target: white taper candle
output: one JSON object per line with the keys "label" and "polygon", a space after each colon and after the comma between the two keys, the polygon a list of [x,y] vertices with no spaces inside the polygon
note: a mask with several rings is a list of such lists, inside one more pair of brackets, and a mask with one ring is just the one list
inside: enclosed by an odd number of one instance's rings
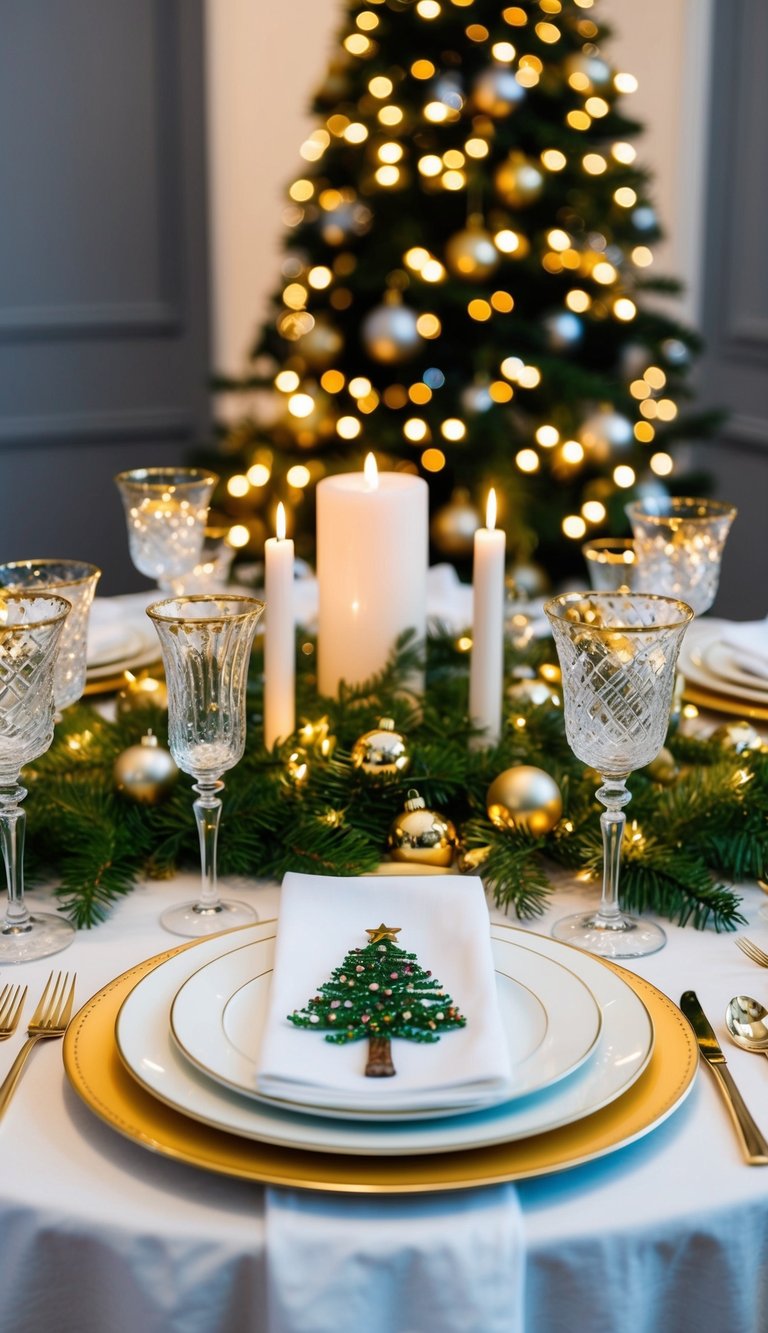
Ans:
{"label": "white taper candle", "polygon": [[494,745],[499,739],[501,731],[503,691],[504,603],[505,533],[496,528],[496,496],[493,487],[489,492],[486,515],[486,526],[477,530],[474,536],[473,580],[473,620],[469,699],[469,712],[471,721],[483,731],[483,740]]}
{"label": "white taper candle", "polygon": [[281,501],[277,506],[276,537],[268,539],[265,544],[265,635],[264,658],[264,741],[268,749],[278,741],[286,738],[295,730],[295,634],[294,611],[294,542],[286,537],[286,523],[284,506]]}

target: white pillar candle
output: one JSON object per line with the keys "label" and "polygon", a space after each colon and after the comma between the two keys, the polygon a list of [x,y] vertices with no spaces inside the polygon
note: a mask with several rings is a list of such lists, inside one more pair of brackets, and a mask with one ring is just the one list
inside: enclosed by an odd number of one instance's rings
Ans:
{"label": "white pillar candle", "polygon": [[496,493],[492,488],[489,493],[486,516],[486,527],[478,529],[474,536],[473,579],[473,620],[469,699],[470,720],[484,732],[483,741],[493,745],[499,740],[501,729],[503,688],[505,533],[496,529]]}
{"label": "white pillar candle", "polygon": [[364,472],[329,476],[317,485],[318,685],[321,694],[336,696],[341,680],[357,685],[383,668],[399,633],[412,628],[422,640],[426,633],[426,582],[428,559],[428,488],[425,480],[406,473],[378,473],[372,453],[367,456]]}
{"label": "white pillar candle", "polygon": [[295,635],[294,612],[294,542],[286,537],[285,509],[281,501],[277,506],[276,537],[265,542],[265,605],[264,686],[264,739],[266,747],[271,749],[275,743],[288,737],[295,730]]}

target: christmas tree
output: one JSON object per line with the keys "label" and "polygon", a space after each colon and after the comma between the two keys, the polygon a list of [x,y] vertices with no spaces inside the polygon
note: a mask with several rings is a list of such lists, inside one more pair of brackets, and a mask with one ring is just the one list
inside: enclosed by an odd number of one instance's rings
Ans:
{"label": "christmas tree", "polygon": [[285,500],[300,549],[312,556],[315,484],[328,471],[357,469],[372,448],[381,466],[418,471],[431,482],[433,555],[467,556],[488,487],[495,484],[512,557],[524,561],[531,553],[556,576],[581,566],[577,548],[584,537],[625,528],[624,505],[639,488],[663,489],[675,466],[670,450],[678,439],[703,430],[706,419],[679,412],[697,338],[647,301],[650,295],[678,290],[675,281],[649,276],[660,228],[632,140],[640,128],[624,111],[636,80],[612,66],[593,0],[364,0],[346,5],[337,53],[313,104],[319,122],[300,150],[305,168],[289,185],[283,272],[244,379],[219,383],[249,392],[254,411],[221,432],[225,466],[232,466],[224,499],[242,542],[258,552],[278,498]]}
{"label": "christmas tree", "polygon": [[401,929],[382,925],[368,930],[369,942],[367,946],[350,950],[342,963],[304,1008],[287,1017],[299,1027],[326,1030],[326,1040],[340,1044],[367,1038],[369,1042],[369,1056],[365,1071],[366,1077],[389,1077],[396,1073],[391,1057],[391,1037],[399,1037],[416,1042],[436,1042],[444,1031],[465,1026],[466,1020],[437,980],[420,966],[415,955],[400,948],[395,941]]}

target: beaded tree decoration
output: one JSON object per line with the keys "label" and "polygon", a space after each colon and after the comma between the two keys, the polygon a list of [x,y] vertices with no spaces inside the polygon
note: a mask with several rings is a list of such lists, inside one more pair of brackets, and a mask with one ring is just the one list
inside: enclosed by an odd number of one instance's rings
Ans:
{"label": "beaded tree decoration", "polygon": [[465,1026],[466,1020],[431,972],[422,968],[415,955],[400,948],[395,941],[401,929],[382,925],[367,930],[369,945],[350,950],[342,963],[304,1008],[287,1016],[298,1027],[326,1030],[326,1040],[339,1044],[369,1038],[369,1053],[365,1077],[392,1077],[396,1072],[391,1056],[391,1037],[398,1037],[417,1042],[436,1042],[444,1031]]}

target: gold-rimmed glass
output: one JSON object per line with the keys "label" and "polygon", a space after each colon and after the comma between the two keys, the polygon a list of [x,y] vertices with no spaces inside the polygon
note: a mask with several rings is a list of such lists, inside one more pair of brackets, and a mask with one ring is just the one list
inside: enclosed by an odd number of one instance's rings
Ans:
{"label": "gold-rimmed glass", "polygon": [[155,579],[162,591],[173,591],[175,581],[190,573],[201,560],[210,502],[218,477],[212,472],[195,468],[170,468],[150,467],[123,472],[114,477],[124,505],[131,558],[137,569],[146,576]]}
{"label": "gold-rimmed glass", "polygon": [[85,691],[87,667],[87,640],[89,616],[101,570],[93,564],[71,559],[42,558],[8,562],[0,565],[0,588],[20,592],[50,591],[70,602],[71,609],[64,623],[59,643],[54,674],[54,691],[55,705],[58,712],[80,699]]}
{"label": "gold-rimmed glass", "polygon": [[714,601],[718,588],[722,555],[731,525],[737,513],[735,506],[715,500],[686,497],[651,497],[628,504],[626,510],[633,531],[637,561],[635,587],[684,600],[698,616],[708,610]]}
{"label": "gold-rimmed glass", "polygon": [[590,585],[594,591],[629,591],[633,590],[636,571],[636,554],[633,540],[609,537],[593,538],[583,544],[581,550],[586,564]]}
{"label": "gold-rimmed glass", "polygon": [[557,938],[607,958],[642,957],[664,946],[666,935],[656,923],[627,916],[619,907],[618,895],[622,840],[626,818],[623,807],[632,799],[625,782],[633,770],[647,766],[659,753],[666,735],[674,684],[676,663],[684,632],[693,616],[692,608],[679,600],[642,593],[577,592],[554,597],[544,608],[551,625],[561,667],[566,736],[576,757],[603,776],[596,795],[605,807],[600,819],[603,838],[603,880],[600,907],[594,912],[572,914],[556,923],[552,933]]}
{"label": "gold-rimmed glass", "polygon": [[251,647],[264,603],[252,597],[224,593],[182,596],[154,603],[147,610],[159,636],[168,689],[169,743],[176,765],[195,779],[193,789],[197,798],[193,804],[200,843],[202,882],[199,900],[169,909],[161,916],[161,924],[174,933],[195,938],[257,920],[257,914],[245,903],[220,899],[217,883],[217,843],[222,804],[219,795],[224,786],[220,776],[238,763],[244,752],[246,732],[246,690]]}
{"label": "gold-rimmed glass", "polygon": [[20,783],[21,769],[47,751],[54,734],[54,677],[56,654],[71,604],[62,597],[42,591],[35,593],[4,592],[0,594],[0,839],[7,877],[8,904],[0,932],[0,962],[20,963],[48,956],[66,947],[74,936],[74,927],[63,917],[41,912],[30,913],[24,898],[24,844],[26,817],[21,803],[28,792]]}

